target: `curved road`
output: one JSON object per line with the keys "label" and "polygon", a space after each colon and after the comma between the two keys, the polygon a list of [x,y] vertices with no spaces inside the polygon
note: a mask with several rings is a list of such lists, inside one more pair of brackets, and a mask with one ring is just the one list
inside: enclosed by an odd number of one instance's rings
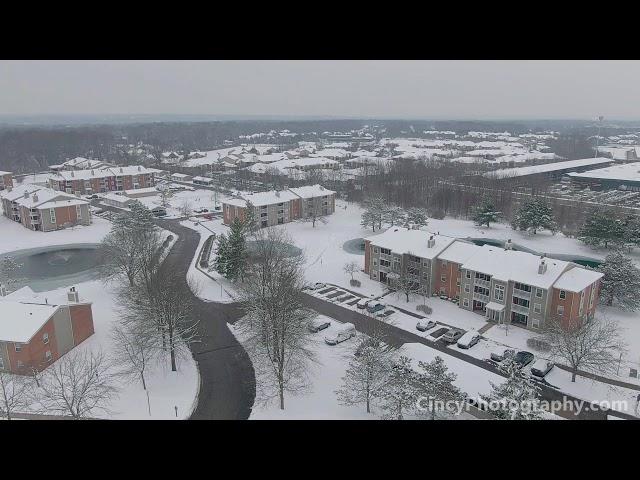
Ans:
{"label": "curved road", "polygon": [[[206,420],[211,419],[248,419],[255,399],[255,376],[253,367],[247,354],[228,328],[227,323],[233,323],[242,316],[242,312],[237,304],[227,304],[204,301],[193,295],[195,318],[198,322],[198,326],[200,341],[189,345],[200,371],[200,387],[196,407],[190,419]],[[173,246],[165,261],[174,267],[180,274],[186,283],[188,269],[196,253],[200,239],[199,233],[179,224],[179,220],[156,220],[159,226],[176,234],[179,238]]]}

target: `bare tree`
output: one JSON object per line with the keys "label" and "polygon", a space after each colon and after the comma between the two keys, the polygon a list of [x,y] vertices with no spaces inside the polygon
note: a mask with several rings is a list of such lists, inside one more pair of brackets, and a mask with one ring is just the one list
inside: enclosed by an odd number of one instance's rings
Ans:
{"label": "bare tree", "polygon": [[625,350],[625,346],[621,339],[619,327],[615,322],[609,321],[604,318],[588,317],[582,320],[574,320],[558,318],[553,318],[546,322],[543,338],[551,346],[551,350],[561,360],[567,362],[572,371],[572,382],[574,382],[579,369],[591,371],[597,373],[610,373],[615,371],[615,364],[618,356]]}
{"label": "bare tree", "polygon": [[187,199],[184,199],[180,206],[180,211],[181,215],[185,217],[189,217],[192,215],[193,211],[193,207],[191,202]]}
{"label": "bare tree", "polygon": [[115,366],[119,368],[118,374],[127,380],[132,381],[141,381],[144,390],[147,389],[145,374],[146,369],[156,360],[161,349],[161,346],[156,335],[149,335],[134,322],[127,322],[123,324],[114,326],[112,333],[113,346],[112,351]]}
{"label": "bare tree", "polygon": [[35,407],[43,413],[53,413],[70,416],[75,419],[81,419],[86,418],[98,411],[109,413],[108,406],[117,394],[117,389],[114,383],[114,376],[103,352],[79,351],[75,350],[68,353],[44,371],[40,380],[40,387],[34,395]]}
{"label": "bare tree", "polygon": [[354,280],[354,274],[358,272],[360,269],[360,265],[358,262],[352,261],[350,262],[349,262],[344,265],[343,269],[345,273],[350,275],[351,276],[351,280]]}
{"label": "bare tree", "polygon": [[170,201],[173,196],[173,192],[167,187],[164,187],[159,190],[161,205],[166,208],[166,207],[170,206]]}
{"label": "bare tree", "polygon": [[7,372],[0,371],[0,415],[8,420],[12,420],[12,414],[18,409],[27,407],[29,395],[28,390],[32,385],[27,377],[11,374]]}
{"label": "bare tree", "polygon": [[301,304],[301,292],[303,285],[303,272],[304,260],[302,255],[291,256],[287,244],[292,242],[282,230],[269,228],[265,230],[261,230],[255,234],[257,248],[254,253],[255,261],[249,268],[249,273],[241,291],[241,299],[247,315],[237,323],[245,347],[253,362],[256,378],[258,399],[266,403],[274,398],[279,398],[280,408],[285,409],[285,393],[295,394],[302,391],[308,387],[308,373],[309,363],[314,357],[310,345],[311,340],[307,325],[310,314]]}

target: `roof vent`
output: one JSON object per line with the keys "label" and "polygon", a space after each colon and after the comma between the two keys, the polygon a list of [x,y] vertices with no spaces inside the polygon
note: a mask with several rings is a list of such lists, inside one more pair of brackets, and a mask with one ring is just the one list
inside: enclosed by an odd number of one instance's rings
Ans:
{"label": "roof vent", "polygon": [[92,168],[91,173],[92,176],[96,174],[95,173],[93,169]]}
{"label": "roof vent", "polygon": [[28,199],[29,195],[29,192],[28,191],[24,191],[23,194],[23,198]]}
{"label": "roof vent", "polygon": [[32,199],[34,203],[37,202],[38,202],[38,196],[35,192],[32,197]]}
{"label": "roof vent", "polygon": [[542,274],[546,273],[547,269],[547,264],[545,263],[544,256],[541,256],[541,260],[538,269],[538,274]]}
{"label": "roof vent", "polygon": [[75,177],[74,171],[72,169],[70,176],[71,174],[71,177]]}

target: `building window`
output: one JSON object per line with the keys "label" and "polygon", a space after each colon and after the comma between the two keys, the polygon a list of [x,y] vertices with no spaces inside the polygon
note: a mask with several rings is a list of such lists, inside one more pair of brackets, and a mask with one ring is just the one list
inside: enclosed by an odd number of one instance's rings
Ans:
{"label": "building window", "polygon": [[52,355],[51,351],[47,350],[45,354],[45,359],[48,363],[49,362],[52,360]]}
{"label": "building window", "polygon": [[537,303],[534,303],[534,313],[540,314],[541,312],[541,304]]}
{"label": "building window", "polygon": [[49,335],[48,333],[44,333],[43,338],[43,342],[44,344],[48,344],[49,342]]}
{"label": "building window", "polygon": [[522,284],[524,283],[515,282],[514,287],[515,289],[523,291],[528,292],[530,293],[532,288],[530,285]]}
{"label": "building window", "polygon": [[50,214],[50,220],[52,224],[56,224],[56,216],[55,209],[52,208],[49,210]]}
{"label": "building window", "polygon": [[467,283],[464,288],[465,293],[469,293],[470,291],[470,287]]}
{"label": "building window", "polygon": [[391,251],[390,249],[382,248],[380,250],[381,255],[382,254],[391,255]]}
{"label": "building window", "polygon": [[375,254],[379,253],[379,249],[378,247],[374,247],[374,253],[377,253]]}
{"label": "building window", "polygon": [[505,287],[502,285],[495,285],[494,290],[494,298],[499,301],[503,301],[504,299],[504,295]]}
{"label": "building window", "polygon": [[388,260],[381,259],[380,261],[380,265],[384,267],[389,267],[391,266],[391,262],[387,261]]}
{"label": "building window", "polygon": [[466,278],[469,279],[471,278],[471,273],[468,269],[466,272]]}
{"label": "building window", "polygon": [[19,370],[24,368],[24,364],[23,362],[19,360],[17,363],[17,367]]}
{"label": "building window", "polygon": [[465,307],[469,307],[469,301],[468,299],[464,299],[463,302],[463,306]]}
{"label": "building window", "polygon": [[441,282],[446,282],[446,277],[445,275],[441,275]]}
{"label": "building window", "polygon": [[563,316],[564,312],[564,306],[560,305],[557,308],[557,312],[558,316]]}
{"label": "building window", "polygon": [[560,290],[559,294],[559,298],[563,300],[566,299],[566,292],[564,290]]}
{"label": "building window", "polygon": [[14,344],[15,348],[16,353],[17,352],[21,352],[22,350],[22,344],[18,343],[16,343]]}

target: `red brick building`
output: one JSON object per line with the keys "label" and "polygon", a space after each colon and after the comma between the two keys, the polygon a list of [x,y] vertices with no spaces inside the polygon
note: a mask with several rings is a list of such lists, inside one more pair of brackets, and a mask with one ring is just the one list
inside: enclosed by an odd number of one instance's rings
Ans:
{"label": "red brick building", "polygon": [[84,195],[114,191],[121,191],[153,187],[155,183],[155,174],[158,170],[137,166],[129,166],[125,167],[117,167],[83,170],[60,171],[49,176],[49,185],[52,189],[76,195]]}

